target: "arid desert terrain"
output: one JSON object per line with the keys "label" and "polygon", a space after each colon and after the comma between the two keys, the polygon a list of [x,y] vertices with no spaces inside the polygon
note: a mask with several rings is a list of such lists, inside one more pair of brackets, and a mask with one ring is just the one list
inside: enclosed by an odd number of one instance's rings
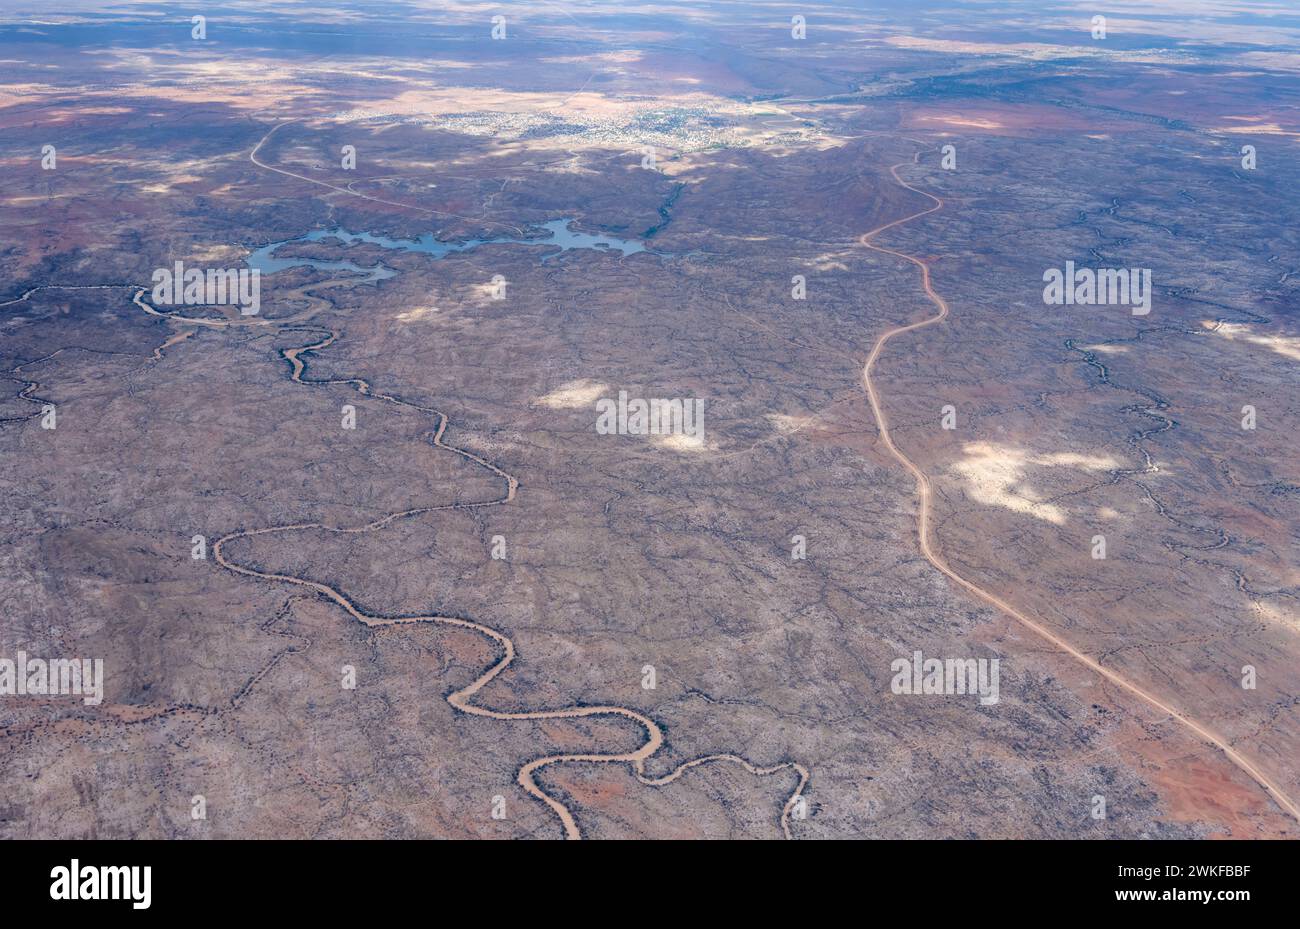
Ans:
{"label": "arid desert terrain", "polygon": [[[1267,3],[1141,1],[1102,21],[1076,3],[534,3],[228,2],[187,13],[149,2],[63,4],[58,12],[20,0],[0,11],[0,533],[0,836],[15,838],[1295,838],[1300,830],[1300,13]],[[84,693],[30,686],[31,660],[76,660]],[[1111,280],[1052,303],[1046,290],[1055,269]]]}

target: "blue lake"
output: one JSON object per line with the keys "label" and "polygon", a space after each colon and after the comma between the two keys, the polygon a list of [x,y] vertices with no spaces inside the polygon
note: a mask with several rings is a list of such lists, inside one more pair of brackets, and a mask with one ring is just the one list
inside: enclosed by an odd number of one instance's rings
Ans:
{"label": "blue lake", "polygon": [[441,242],[431,233],[412,239],[393,239],[364,232],[354,233],[341,228],[314,231],[301,237],[270,243],[255,250],[245,259],[248,267],[269,274],[291,268],[308,266],[333,271],[347,271],[368,275],[373,282],[394,276],[397,272],[382,265],[369,268],[362,267],[349,260],[332,260],[301,257],[275,257],[274,252],[285,244],[335,239],[347,244],[360,243],[373,244],[389,249],[417,252],[440,258],[453,253],[469,251],[482,245],[495,244],[518,244],[542,246],[548,251],[539,258],[542,263],[569,249],[592,248],[619,252],[624,255],[646,251],[644,244],[638,241],[580,232],[570,228],[572,219],[557,219],[529,228],[546,234],[526,237],[504,236],[455,242]]}

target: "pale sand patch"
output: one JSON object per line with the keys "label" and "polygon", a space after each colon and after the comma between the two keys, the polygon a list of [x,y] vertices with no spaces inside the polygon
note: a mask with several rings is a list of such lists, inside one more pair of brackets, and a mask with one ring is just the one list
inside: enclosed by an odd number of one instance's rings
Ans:
{"label": "pale sand patch", "polygon": [[610,394],[611,389],[609,385],[595,382],[588,379],[580,379],[563,384],[544,396],[537,398],[535,404],[553,409],[576,409],[593,408],[597,400]]}
{"label": "pale sand patch", "polygon": [[601,53],[587,56],[563,56],[547,57],[539,60],[548,63],[584,65],[589,65],[593,62],[601,62],[613,64],[626,64],[638,62],[644,60],[645,55],[642,51],[627,49],[617,51]]}
{"label": "pale sand patch", "polygon": [[819,272],[841,271],[848,272],[849,270],[848,266],[834,256],[829,254],[822,254],[812,259],[806,263]]}
{"label": "pale sand patch", "polygon": [[716,450],[716,446],[708,442],[701,436],[688,436],[679,434],[669,435],[650,436],[660,445],[675,451],[697,453]]}
{"label": "pale sand patch", "polygon": [[1267,623],[1274,625],[1279,625],[1294,633],[1300,633],[1300,613],[1282,606],[1258,602],[1252,602],[1252,606]]}
{"label": "pale sand patch", "polygon": [[1120,461],[1108,456],[1086,455],[1073,452],[1061,452],[1028,457],[1029,462],[1036,465],[1073,467],[1084,470],[1095,471],[1105,471],[1120,468]]}
{"label": "pale sand patch", "polygon": [[1125,345],[1091,345],[1089,346],[1082,346],[1085,350],[1094,352],[1100,354],[1127,354],[1129,351],[1129,346]]}
{"label": "pale sand patch", "polygon": [[1003,123],[991,120],[953,115],[946,115],[928,114],[919,116],[917,122],[937,122],[945,125],[984,129],[989,130],[1006,128]]}
{"label": "pale sand patch", "polygon": [[46,202],[59,199],[66,199],[76,196],[68,192],[67,194],[41,195],[21,196],[4,198],[1,202],[7,205],[19,206],[27,204]]}
{"label": "pale sand patch", "polygon": [[782,435],[790,435],[798,432],[806,428],[815,421],[815,416],[808,416],[798,417],[785,414],[773,413],[767,413],[766,418],[772,425],[775,431]]}
{"label": "pale sand patch", "polygon": [[209,264],[224,263],[233,263],[242,261],[247,253],[245,249],[227,244],[217,243],[191,250],[190,260],[197,263]]}
{"label": "pale sand patch", "polygon": [[[956,54],[1007,56],[1037,61],[1049,61],[1062,58],[1087,58],[1161,65],[1167,65],[1171,58],[1179,54],[1160,49],[1150,50],[1106,47],[1104,42],[1090,40],[1091,21],[1084,21],[1073,27],[1089,44],[1068,44],[1064,45],[1027,42],[989,43],[897,35],[888,37],[883,41],[892,46],[910,50],[920,50]],[[1119,29],[1118,21],[1109,19],[1108,29]],[[1034,24],[1041,29],[1046,23],[1041,20]]]}
{"label": "pale sand patch", "polygon": [[1286,129],[1276,123],[1256,123],[1245,126],[1225,126],[1217,127],[1211,131],[1226,133],[1261,135],[1279,135],[1293,137],[1300,137],[1300,133]]}
{"label": "pale sand patch", "polygon": [[[986,43],[905,35],[888,36],[885,40],[888,45],[911,50],[921,50],[957,54],[999,55],[1014,55],[1036,57],[1060,56],[1075,50],[1052,44],[1024,42],[1002,43]],[[1075,54],[1083,54],[1086,50],[1080,49]]]}
{"label": "pale sand patch", "polygon": [[1029,467],[1067,467],[1089,471],[1104,471],[1119,467],[1119,462],[1108,456],[1087,455],[1071,452],[1036,454],[1012,447],[987,442],[967,443],[962,450],[968,458],[951,466],[950,470],[962,479],[971,498],[982,504],[1001,507],[1059,525],[1066,523],[1066,514],[1062,508],[1042,501],[1041,495],[1024,484]]}
{"label": "pale sand patch", "polygon": [[478,298],[480,302],[493,300],[497,299],[498,287],[503,286],[508,287],[510,282],[503,280],[498,284],[491,281],[471,287],[470,291],[471,295]]}
{"label": "pale sand patch", "polygon": [[440,311],[437,307],[429,306],[416,307],[396,315],[394,318],[400,322],[416,322]]}
{"label": "pale sand patch", "polygon": [[1202,326],[1208,329],[1214,334],[1232,340],[1265,347],[1291,360],[1300,361],[1300,337],[1281,335],[1265,335],[1253,332],[1249,324],[1224,323],[1216,327],[1213,321],[1203,321]]}

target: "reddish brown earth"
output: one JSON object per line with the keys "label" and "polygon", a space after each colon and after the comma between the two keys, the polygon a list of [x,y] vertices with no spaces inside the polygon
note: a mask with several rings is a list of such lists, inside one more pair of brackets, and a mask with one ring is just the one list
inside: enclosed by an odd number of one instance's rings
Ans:
{"label": "reddish brown earth", "polygon": [[[1300,780],[1300,548],[1294,242],[1293,74],[1250,60],[1263,76],[1247,87],[1234,54],[1170,32],[1186,61],[1119,49],[1078,65],[1016,54],[886,47],[876,21],[846,19],[798,46],[756,14],[725,25],[687,14],[631,57],[618,27],[557,21],[500,49],[477,26],[420,18],[418,49],[370,22],[352,52],[251,46],[231,21],[206,48],[122,21],[101,58],[0,25],[0,332],[0,452],[6,504],[0,523],[0,653],[103,657],[106,699],[0,697],[4,836],[130,837],[1295,837]],[[259,246],[337,227],[394,238],[530,237],[444,256],[329,240],[286,244],[277,254],[391,269],[381,281],[302,267],[263,276],[261,315],[192,307],[174,319],[136,294],[171,262],[236,268]],[[696,446],[596,432],[594,399],[618,394],[705,399],[705,439]],[[1041,273],[1065,263],[1153,269],[1153,309],[1043,305]],[[893,693],[891,662],[913,653],[1001,660],[1001,700]],[[549,249],[535,228],[557,218],[648,250]],[[339,168],[341,146],[357,147],[357,171]],[[1239,164],[1245,143],[1261,152],[1257,171]],[[40,169],[45,143],[58,146],[58,168]],[[792,275],[806,277],[807,300],[791,300]],[[206,536],[208,558],[190,558],[192,535]],[[944,144],[957,146],[957,170],[940,166]],[[339,428],[343,405],[356,407],[357,429]],[[57,408],[57,429],[39,427],[44,404]],[[1257,429],[1239,427],[1244,404],[1257,408]],[[943,405],[955,405],[957,429],[939,427]],[[1107,559],[1090,557],[1093,535],[1106,535]],[[791,559],[792,535],[806,537],[807,559]]]}

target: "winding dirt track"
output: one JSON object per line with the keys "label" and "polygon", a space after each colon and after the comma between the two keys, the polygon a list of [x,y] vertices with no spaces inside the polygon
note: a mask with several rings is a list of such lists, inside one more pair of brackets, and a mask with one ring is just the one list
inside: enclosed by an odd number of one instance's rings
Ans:
{"label": "winding dirt track", "polygon": [[875,343],[863,367],[861,381],[879,428],[881,440],[890,453],[915,479],[919,501],[918,518],[918,540],[921,553],[932,566],[967,591],[995,608],[1088,668],[1147,704],[1181,723],[1197,737],[1219,749],[1227,758],[1258,783],[1291,816],[1300,821],[1300,807],[1272,780],[1230,745],[1227,740],[1144,689],[1104,666],[999,597],[958,574],[932,546],[930,528],[932,504],[931,484],[925,473],[898,448],[893,439],[871,373],[886,345],[896,336],[940,323],[950,314],[948,304],[932,287],[930,266],[925,259],[873,244],[873,238],[889,229],[940,211],[944,205],[943,199],[907,184],[898,174],[898,169],[919,163],[919,151],[913,160],[892,165],[889,171],[899,185],[932,201],[931,207],[882,225],[862,235],[858,241],[868,249],[905,260],[920,269],[923,290],[938,311],[934,316],[885,331]]}

